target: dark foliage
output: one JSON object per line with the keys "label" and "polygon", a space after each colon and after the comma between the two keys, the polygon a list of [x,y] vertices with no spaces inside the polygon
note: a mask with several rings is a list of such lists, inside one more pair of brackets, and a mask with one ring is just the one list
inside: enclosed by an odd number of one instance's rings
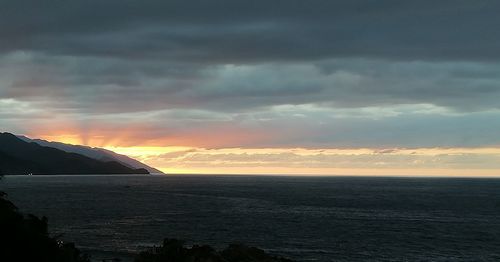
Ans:
{"label": "dark foliage", "polygon": [[41,146],[35,143],[28,143],[9,133],[0,133],[0,174],[17,175],[25,175],[29,173],[38,174],[148,174],[149,172],[143,168],[139,169],[130,168],[115,161],[103,162],[75,153],[68,153],[58,149]]}
{"label": "dark foliage", "polygon": [[5,192],[0,192],[0,261],[4,262],[25,261],[50,262],[89,262],[88,258],[84,255],[71,243],[65,243],[49,236],[48,229],[47,218],[43,217],[39,218],[33,215],[25,215],[19,212],[14,204],[7,200]]}
{"label": "dark foliage", "polygon": [[217,251],[212,247],[205,245],[201,246],[195,245],[190,248],[186,248],[183,241],[172,239],[164,239],[162,247],[153,247],[146,251],[142,252],[136,257],[135,262],[292,262],[292,260],[287,259],[270,255],[260,249],[239,244],[233,244],[221,251]]}

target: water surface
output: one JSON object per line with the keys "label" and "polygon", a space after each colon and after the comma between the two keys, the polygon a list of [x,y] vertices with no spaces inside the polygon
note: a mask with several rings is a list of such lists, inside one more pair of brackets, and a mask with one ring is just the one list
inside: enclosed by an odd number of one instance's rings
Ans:
{"label": "water surface", "polygon": [[156,244],[166,237],[184,239],[189,243],[205,243],[220,247],[232,242],[241,242],[301,261],[500,261],[500,180],[489,179],[327,177],[224,176],[20,176],[4,178],[0,183],[0,190],[5,190],[22,211],[48,216],[51,231],[68,241],[73,241],[96,258],[120,256],[124,258],[146,246]]}

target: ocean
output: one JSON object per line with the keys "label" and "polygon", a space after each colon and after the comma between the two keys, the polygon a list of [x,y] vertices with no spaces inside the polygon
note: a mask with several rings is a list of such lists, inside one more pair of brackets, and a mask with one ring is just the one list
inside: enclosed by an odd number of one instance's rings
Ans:
{"label": "ocean", "polygon": [[187,244],[209,244],[219,248],[236,241],[261,248],[271,253],[303,261],[500,261],[500,179],[430,178],[254,176],[197,176],[191,175],[143,176],[28,176],[6,177],[0,181],[0,190],[7,192],[10,198],[22,211],[48,217],[50,231],[64,240],[74,242],[97,261],[103,258],[119,257],[129,262],[132,253],[160,243],[164,237],[186,240]]}

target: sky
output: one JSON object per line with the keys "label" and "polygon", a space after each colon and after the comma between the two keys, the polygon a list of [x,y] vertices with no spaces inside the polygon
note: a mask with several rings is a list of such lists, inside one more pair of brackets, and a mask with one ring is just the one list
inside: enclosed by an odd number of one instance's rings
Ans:
{"label": "sky", "polygon": [[1,2],[0,16],[0,127],[3,131],[54,141],[103,147],[132,156],[169,173],[303,174],[328,175],[438,175],[483,176],[500,175],[500,1],[464,1],[311,0],[251,0],[173,1],[103,0],[67,1],[9,0]]}

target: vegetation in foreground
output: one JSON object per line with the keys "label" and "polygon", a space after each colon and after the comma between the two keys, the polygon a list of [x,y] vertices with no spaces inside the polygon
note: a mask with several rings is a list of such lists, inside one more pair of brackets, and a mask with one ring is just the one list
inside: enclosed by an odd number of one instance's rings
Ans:
{"label": "vegetation in foreground", "polygon": [[135,262],[292,262],[292,260],[287,259],[270,255],[260,249],[254,247],[250,247],[240,244],[232,244],[222,251],[218,251],[207,245],[200,246],[195,245],[190,248],[185,247],[183,241],[172,239],[165,239],[162,246],[150,248],[148,251],[142,252],[136,257]]}
{"label": "vegetation in foreground", "polygon": [[16,206],[7,199],[5,192],[0,192],[0,261],[10,262],[11,261],[26,261],[49,262],[89,262],[88,257],[80,252],[73,243],[64,243],[56,238],[49,236],[48,229],[47,218],[43,217],[39,218],[31,214],[25,215],[19,212]]}

